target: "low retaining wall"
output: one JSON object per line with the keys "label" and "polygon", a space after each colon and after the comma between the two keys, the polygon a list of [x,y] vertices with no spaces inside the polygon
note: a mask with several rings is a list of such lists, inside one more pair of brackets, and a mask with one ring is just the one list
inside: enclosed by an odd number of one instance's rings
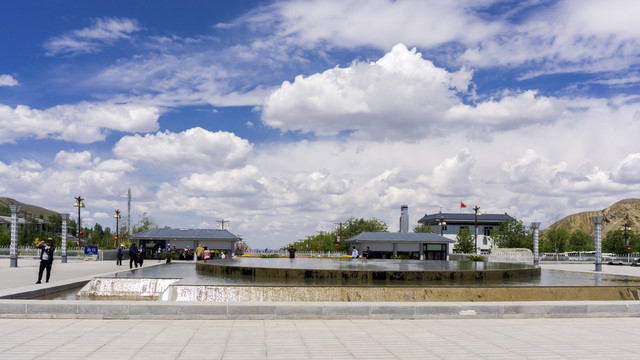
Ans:
{"label": "low retaining wall", "polygon": [[640,317],[640,302],[634,301],[604,302],[591,301],[573,302],[510,302],[488,303],[196,303],[164,302],[88,301],[0,300],[0,318],[77,319],[150,319],[177,320],[205,319],[216,320],[239,319],[261,320],[280,319],[446,319],[501,318],[568,318],[591,317]]}
{"label": "low retaining wall", "polygon": [[196,262],[197,271],[207,272],[218,275],[230,276],[264,278],[331,280],[357,280],[363,283],[375,281],[381,282],[386,281],[398,284],[404,281],[423,281],[427,280],[434,281],[446,280],[467,281],[474,283],[480,283],[485,280],[508,280],[539,278],[541,273],[540,267],[510,268],[475,270],[417,270],[397,271],[393,270],[325,269],[281,268],[237,265],[233,263],[224,263]]}
{"label": "low retaining wall", "polygon": [[268,286],[188,285],[170,285],[162,295],[161,301],[193,302],[357,302],[361,303],[376,302],[491,302],[518,301],[579,301],[583,300],[602,301],[640,300],[640,288],[631,286],[585,287],[516,286],[448,287],[431,287],[416,286],[412,287],[396,286],[385,287],[369,286]]}

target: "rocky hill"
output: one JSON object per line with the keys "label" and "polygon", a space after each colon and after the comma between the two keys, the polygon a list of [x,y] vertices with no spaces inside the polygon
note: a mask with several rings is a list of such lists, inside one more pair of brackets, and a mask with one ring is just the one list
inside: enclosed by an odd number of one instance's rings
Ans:
{"label": "rocky hill", "polygon": [[[0,209],[6,208],[10,205],[21,205],[20,213],[24,212],[38,218],[46,219],[52,215],[59,215],[59,213],[38,206],[22,203],[14,199],[5,197],[0,197]],[[1,215],[8,215],[11,213],[7,210],[5,211],[0,211]],[[6,212],[6,214],[3,213]]]}
{"label": "rocky hill", "polygon": [[597,211],[584,212],[568,216],[551,225],[549,228],[557,227],[564,228],[571,232],[577,229],[580,229],[589,234],[593,234],[595,226],[592,218],[596,216],[600,216],[604,217],[602,225],[602,231],[603,237],[608,231],[621,229],[624,223],[628,220],[631,230],[640,231],[640,199],[626,199],[617,202],[605,209]]}

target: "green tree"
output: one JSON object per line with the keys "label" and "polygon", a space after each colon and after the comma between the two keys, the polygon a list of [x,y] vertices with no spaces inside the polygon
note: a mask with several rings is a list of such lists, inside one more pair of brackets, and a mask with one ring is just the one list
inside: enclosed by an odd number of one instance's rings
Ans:
{"label": "green tree", "polygon": [[470,253],[474,253],[475,246],[474,239],[471,232],[469,228],[462,228],[457,232],[456,239],[457,241],[454,246],[454,251],[458,253],[462,253],[466,254]]}
{"label": "green tree", "polygon": [[434,233],[434,231],[430,225],[426,225],[423,223],[421,223],[413,228],[413,232],[416,233]]}
{"label": "green tree", "polygon": [[602,248],[603,252],[618,254],[625,254],[629,251],[626,249],[630,246],[632,254],[633,253],[640,251],[640,234],[635,231],[627,231],[628,245],[626,243],[624,234],[624,230],[613,230],[608,232],[605,236],[602,241]]}
{"label": "green tree", "polygon": [[515,219],[502,222],[497,228],[493,228],[490,236],[493,242],[497,247],[504,248],[524,248],[533,249],[533,235],[531,231],[527,229],[521,221]]}
{"label": "green tree", "polygon": [[0,246],[3,247],[9,247],[11,242],[10,231],[11,230],[6,230],[2,227],[0,227]]}
{"label": "green tree", "polygon": [[133,234],[135,234],[152,229],[154,229],[158,228],[158,226],[155,222],[147,213],[143,213],[140,217],[138,223],[132,228],[133,232]]}
{"label": "green tree", "polygon": [[362,232],[387,232],[388,228],[387,224],[383,221],[375,218],[367,219],[361,218],[357,219],[352,217],[345,222],[345,229],[342,234],[348,238],[352,236],[356,235]]}
{"label": "green tree", "polygon": [[37,219],[30,216],[25,217],[26,222],[24,227],[18,233],[18,246],[24,246],[31,245],[36,237],[40,236],[38,233],[38,228],[39,224]]}
{"label": "green tree", "polygon": [[46,224],[51,232],[56,233],[60,233],[62,228],[62,218],[60,214],[54,214],[56,215],[52,215],[47,218]]}
{"label": "green tree", "polygon": [[593,237],[578,228],[571,233],[569,240],[568,251],[594,251],[594,241]]}
{"label": "green tree", "polygon": [[[297,241],[292,244],[298,251],[303,251],[307,250],[316,251],[348,251],[350,246],[343,241],[337,242],[337,237],[340,236],[347,239],[362,232],[387,232],[387,224],[381,220],[373,218],[372,219],[356,218],[353,217],[342,223],[342,227],[330,232],[323,232],[310,236],[306,239]],[[282,249],[287,249],[290,245],[286,245]]]}
{"label": "green tree", "polygon": [[570,236],[568,230],[561,228],[556,227],[554,228],[550,228],[545,231],[543,238],[541,242],[541,250],[544,252],[552,252],[556,254],[561,253],[566,251]]}

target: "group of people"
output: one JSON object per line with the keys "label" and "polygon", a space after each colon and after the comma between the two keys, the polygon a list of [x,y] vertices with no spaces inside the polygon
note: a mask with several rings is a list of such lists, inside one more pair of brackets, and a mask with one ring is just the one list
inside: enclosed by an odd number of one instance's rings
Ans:
{"label": "group of people", "polygon": [[206,260],[210,259],[211,255],[210,251],[207,246],[204,246],[204,244],[200,243],[195,252],[197,261]]}
{"label": "group of people", "polygon": [[[362,257],[367,259],[371,258],[372,252],[368,246],[365,251],[363,251]],[[289,254],[289,258],[293,259],[295,256],[296,250],[294,246],[290,246],[288,250]],[[359,253],[355,246],[353,246],[352,249],[352,259],[356,259],[360,257]]]}
{"label": "group of people", "polygon": [[[198,247],[196,249],[195,253],[197,261],[203,260],[207,260],[211,259],[212,255],[211,251],[210,250],[207,246],[204,246],[204,244],[200,243]],[[224,260],[227,256],[224,251],[220,251],[220,258]]]}
{"label": "group of people", "polygon": [[[142,267],[144,260],[144,245],[138,248],[135,243],[132,243],[129,248],[128,252],[129,256],[129,265],[131,270],[135,266],[136,269],[138,266]],[[117,258],[117,265],[122,265],[122,260],[124,249],[124,244],[118,249]]]}
{"label": "group of people", "polygon": [[[40,284],[44,273],[46,270],[46,276],[45,281],[49,283],[55,247],[52,237],[46,240],[39,242],[36,246],[40,251],[40,263],[38,277],[36,284]],[[137,268],[138,266],[142,267],[144,259],[144,245],[139,248],[133,242],[128,250],[129,258],[129,263],[130,269]],[[195,250],[195,254],[198,261],[203,260],[207,260],[211,258],[211,252],[208,247],[201,243]],[[125,249],[125,245],[121,244],[116,253],[117,257],[116,264],[121,267]],[[371,258],[372,252],[368,246],[361,256],[367,259]],[[289,258],[295,258],[296,249],[292,245],[289,249]],[[352,248],[352,258],[356,259],[360,256],[358,251],[354,245]],[[157,251],[158,262],[160,260],[160,255],[162,252],[162,248],[158,246]],[[225,252],[221,252],[220,255],[222,259],[226,258]],[[185,247],[185,254],[189,254],[189,247]],[[170,245],[167,245],[167,251],[171,251]]]}
{"label": "group of people", "polygon": [[[362,256],[363,258],[367,259],[371,258],[372,252],[370,249],[370,247],[367,247],[365,251],[363,251]],[[360,256],[358,251],[354,245],[352,248],[352,259],[356,259]]]}

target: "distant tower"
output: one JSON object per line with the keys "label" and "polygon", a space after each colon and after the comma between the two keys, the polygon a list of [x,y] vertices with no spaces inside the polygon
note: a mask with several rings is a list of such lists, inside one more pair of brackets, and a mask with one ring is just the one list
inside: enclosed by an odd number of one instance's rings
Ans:
{"label": "distant tower", "polygon": [[127,216],[127,220],[128,226],[127,224],[129,234],[131,237],[132,232],[131,219],[131,190],[129,187],[128,192],[128,205]]}
{"label": "distant tower", "polygon": [[406,205],[402,205],[401,208],[400,227],[399,231],[402,232],[407,233],[409,228],[409,221],[408,206]]}

